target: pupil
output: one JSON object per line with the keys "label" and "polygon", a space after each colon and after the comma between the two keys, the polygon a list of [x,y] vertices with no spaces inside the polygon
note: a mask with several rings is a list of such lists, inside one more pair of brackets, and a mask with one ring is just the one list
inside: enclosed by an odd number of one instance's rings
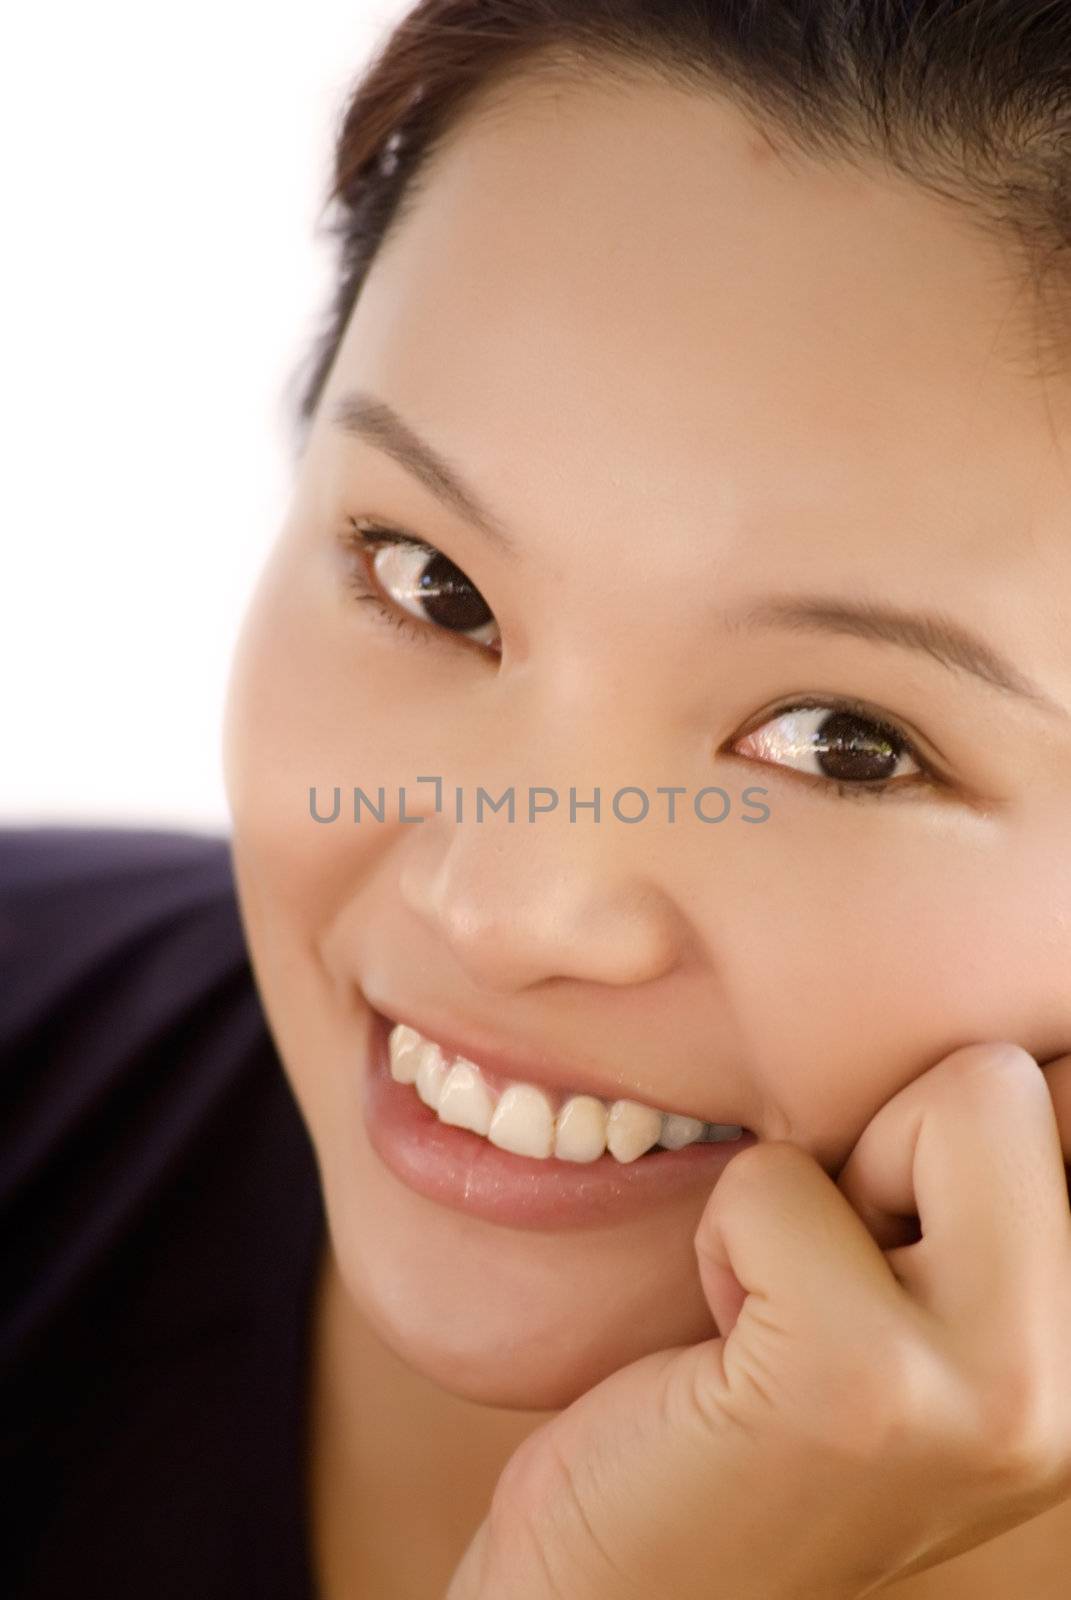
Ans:
{"label": "pupil", "polygon": [[849,712],[833,712],[822,722],[815,735],[816,757],[823,774],[831,778],[861,781],[881,780],[891,775],[902,752],[897,742],[875,724]]}
{"label": "pupil", "polygon": [[463,631],[481,626],[492,619],[492,613],[481,595],[448,558],[441,554],[435,554],[423,570],[417,584],[417,595],[427,612],[429,619],[448,629]]}

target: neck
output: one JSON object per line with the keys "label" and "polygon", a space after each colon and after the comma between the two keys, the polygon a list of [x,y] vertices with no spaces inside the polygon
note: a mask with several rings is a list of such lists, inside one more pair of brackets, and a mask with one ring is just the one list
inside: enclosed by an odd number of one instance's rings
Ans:
{"label": "neck", "polygon": [[488,1508],[493,1489],[510,1455],[551,1413],[504,1411],[458,1399],[407,1366],[382,1340],[366,1320],[340,1278],[329,1240],[325,1242],[313,1315],[313,1364],[310,1406],[309,1498],[313,1552],[321,1600],[354,1600],[373,1593],[380,1600],[439,1600]]}

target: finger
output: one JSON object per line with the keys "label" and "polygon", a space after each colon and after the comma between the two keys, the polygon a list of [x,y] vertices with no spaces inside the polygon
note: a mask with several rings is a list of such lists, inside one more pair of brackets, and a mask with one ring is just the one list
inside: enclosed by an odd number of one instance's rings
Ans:
{"label": "finger", "polygon": [[1041,1069],[1046,1081],[1054,1107],[1064,1163],[1071,1163],[1071,1054],[1067,1054],[1048,1062],[1042,1063]]}
{"label": "finger", "polygon": [[[920,1234],[908,1164],[897,1157],[889,1163],[886,1148],[875,1145],[863,1150],[857,1145],[838,1177],[838,1186],[847,1196],[882,1249],[887,1250],[916,1243]],[[1040,1065],[1052,1098],[1065,1166],[1071,1162],[1071,1053]]]}
{"label": "finger", "polygon": [[914,1214],[919,1220],[921,1240],[895,1254],[895,1272],[912,1296],[944,1319],[976,1319],[996,1336],[995,1321],[1003,1320],[1006,1337],[1014,1339],[1016,1319],[1024,1306],[1044,1303],[1066,1274],[1071,1223],[1060,1139],[1048,1080],[1034,1059],[1013,1043],[996,1042],[962,1047],[915,1080],[884,1105],[865,1129],[838,1178],[838,1188],[869,1227]]}
{"label": "finger", "polygon": [[807,1348],[812,1338],[829,1345],[838,1328],[848,1329],[857,1343],[860,1329],[874,1328],[903,1303],[903,1294],[874,1240],[828,1174],[807,1152],[786,1141],[763,1141],[742,1152],[724,1169],[708,1200],[694,1238],[702,1287],[722,1337],[733,1330],[747,1295],[762,1301],[765,1324],[793,1330]]}

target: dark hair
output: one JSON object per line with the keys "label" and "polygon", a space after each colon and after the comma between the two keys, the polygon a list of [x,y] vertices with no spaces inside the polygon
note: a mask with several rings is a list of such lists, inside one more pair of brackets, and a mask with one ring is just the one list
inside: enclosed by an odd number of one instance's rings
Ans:
{"label": "dark hair", "polygon": [[[300,431],[310,424],[371,261],[418,193],[418,180],[460,114],[515,76],[601,74],[625,81],[660,79],[684,90],[724,93],[764,131],[806,156],[885,164],[933,192],[963,204],[982,229],[1011,243],[1041,298],[1047,270],[1071,243],[1071,5],[1059,0],[420,0],[385,39],[352,91],[339,127],[326,226],[337,242],[337,280],[327,320],[298,377]],[[1065,345],[1058,315],[1049,319],[1048,344],[1059,368]]]}

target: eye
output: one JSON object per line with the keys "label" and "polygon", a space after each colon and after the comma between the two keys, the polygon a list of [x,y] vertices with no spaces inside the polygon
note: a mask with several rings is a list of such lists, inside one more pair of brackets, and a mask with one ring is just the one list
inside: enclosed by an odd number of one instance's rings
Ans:
{"label": "eye", "polygon": [[350,587],[358,599],[372,604],[380,617],[416,637],[424,638],[437,631],[490,647],[496,654],[500,649],[497,624],[484,598],[462,571],[436,548],[398,530],[360,519],[350,517],[343,542],[358,558],[356,570],[350,573]]}
{"label": "eye", "polygon": [[785,765],[821,781],[832,790],[877,794],[905,786],[900,780],[906,777],[934,780],[936,776],[898,727],[849,702],[806,703],[788,707],[742,737],[733,746],[733,751],[775,765]]}

